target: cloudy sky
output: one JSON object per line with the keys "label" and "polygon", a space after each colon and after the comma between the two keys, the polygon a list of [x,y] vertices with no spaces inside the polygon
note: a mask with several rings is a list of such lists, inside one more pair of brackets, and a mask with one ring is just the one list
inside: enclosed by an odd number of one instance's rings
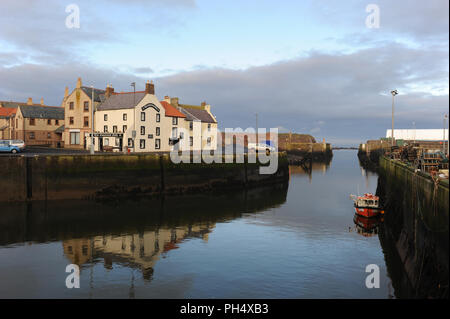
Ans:
{"label": "cloudy sky", "polygon": [[[312,134],[318,139],[324,138],[336,145],[355,145],[364,140],[384,136],[391,123],[391,90],[396,88],[400,92],[396,99],[396,128],[412,128],[414,121],[417,128],[440,128],[449,105],[449,0],[344,1],[320,0],[289,1],[243,0],[214,1],[208,0],[99,0],[93,1],[37,0],[0,0],[0,100],[24,101],[29,96],[38,102],[42,96],[48,105],[60,105],[66,84],[72,90],[79,75],[83,80],[83,84],[103,88],[110,82],[117,91],[129,91],[131,82],[137,82],[137,89],[143,89],[146,80],[154,80],[157,94],[161,99],[166,95],[179,96],[182,103],[198,104],[204,100],[211,104],[221,128],[254,127],[257,112],[260,127],[277,127],[281,130]],[[368,28],[365,21],[373,12],[365,12],[370,3],[379,7],[379,28]],[[66,21],[73,12],[65,10],[74,3],[80,12],[80,28],[67,28]]]}

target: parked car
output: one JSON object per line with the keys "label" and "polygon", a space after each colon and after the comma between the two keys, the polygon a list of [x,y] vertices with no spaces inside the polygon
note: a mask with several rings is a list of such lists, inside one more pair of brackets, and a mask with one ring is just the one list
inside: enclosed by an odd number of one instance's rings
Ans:
{"label": "parked car", "polygon": [[26,146],[24,141],[22,140],[9,140],[11,145],[19,147],[21,150],[21,151],[25,150]]}
{"label": "parked car", "polygon": [[0,152],[4,152],[13,153],[13,154],[21,152],[21,149],[18,147],[13,145],[8,141],[0,141]]}
{"label": "parked car", "polygon": [[274,146],[264,143],[248,143],[248,151],[250,152],[254,152],[259,151],[257,152],[265,151],[266,153],[275,152],[276,152],[276,148]]}

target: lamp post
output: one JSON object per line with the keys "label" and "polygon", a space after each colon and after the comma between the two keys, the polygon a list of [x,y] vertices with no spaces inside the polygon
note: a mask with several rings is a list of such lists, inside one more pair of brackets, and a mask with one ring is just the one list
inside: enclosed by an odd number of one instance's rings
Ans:
{"label": "lamp post", "polygon": [[413,144],[415,147],[416,139],[416,130],[415,121],[413,121],[413,129],[414,137],[413,141],[414,140]]}
{"label": "lamp post", "polygon": [[392,97],[392,122],[391,139],[391,146],[394,146],[394,96],[398,94],[397,90],[393,90],[391,91]]}
{"label": "lamp post", "polygon": [[132,145],[134,153],[136,150],[135,146],[136,128],[136,123],[137,121],[136,116],[135,99],[135,87],[136,83],[134,82],[133,82],[129,85],[133,87],[133,104],[134,122],[134,129],[132,132],[132,137],[133,145]]}
{"label": "lamp post", "polygon": [[256,118],[256,144],[258,144],[258,115],[256,112],[255,116]]}
{"label": "lamp post", "polygon": [[444,115],[443,126],[443,151],[444,155],[448,153],[448,150],[449,146],[447,142],[447,148],[446,150],[446,145],[445,130],[447,125],[446,124],[447,119],[448,115],[446,114]]}
{"label": "lamp post", "polygon": [[90,154],[93,155],[94,153],[94,88],[95,87],[91,86],[92,93],[91,102],[91,139]]}

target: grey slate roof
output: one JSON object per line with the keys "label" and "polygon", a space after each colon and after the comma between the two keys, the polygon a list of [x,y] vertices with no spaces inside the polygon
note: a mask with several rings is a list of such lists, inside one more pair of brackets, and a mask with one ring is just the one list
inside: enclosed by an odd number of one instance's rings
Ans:
{"label": "grey slate roof", "polygon": [[34,118],[53,119],[64,120],[64,108],[60,107],[37,106],[24,105],[20,105],[20,109],[22,113],[25,118]]}
{"label": "grey slate roof", "polygon": [[140,92],[134,93],[122,93],[114,94],[107,98],[98,106],[97,110],[106,110],[127,109],[132,108],[140,102],[144,97],[146,93]]}
{"label": "grey slate roof", "polygon": [[206,110],[197,109],[191,108],[185,108],[181,107],[180,109],[181,109],[191,114],[192,116],[205,123],[216,123],[216,122]]}
{"label": "grey slate roof", "polygon": [[[101,96],[105,94],[105,90],[98,89],[94,88],[94,101],[96,102],[100,102],[103,100]],[[81,88],[89,97],[90,99],[92,96],[92,88],[83,86]]]}
{"label": "grey slate roof", "polygon": [[176,108],[182,113],[186,115],[186,120],[191,121],[200,121],[199,119],[194,116],[190,113],[189,113],[187,109],[180,107]]}

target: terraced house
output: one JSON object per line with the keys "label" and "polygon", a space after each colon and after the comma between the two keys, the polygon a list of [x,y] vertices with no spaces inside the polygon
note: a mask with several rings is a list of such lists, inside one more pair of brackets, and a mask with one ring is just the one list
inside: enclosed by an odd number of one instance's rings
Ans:
{"label": "terraced house", "polygon": [[92,107],[96,108],[101,102],[106,90],[87,87],[82,85],[82,79],[78,77],[76,88],[69,94],[68,86],[65,89],[65,93],[64,98],[61,104],[65,111],[65,124],[63,138],[65,144],[65,148],[78,149],[83,149],[87,147],[86,134],[91,132],[92,122]]}
{"label": "terraced house", "polygon": [[41,145],[55,147],[63,147],[64,143],[62,139],[62,135],[64,127],[64,109],[61,107],[46,106],[26,105],[19,106],[14,119],[14,139],[19,139],[24,140],[26,145]]}
{"label": "terraced house", "polygon": [[[195,150],[208,149],[215,149],[216,145],[217,123],[209,110],[210,105],[188,107],[178,104],[178,99],[171,100],[168,96],[163,101],[159,101],[155,94],[154,84],[147,82],[144,91],[116,93],[112,87],[107,87],[105,94],[101,97],[103,101],[98,105],[95,115],[95,121],[94,146],[96,151],[162,152],[185,149]],[[90,147],[90,137],[88,133],[86,149]],[[206,133],[201,133],[203,128]]]}
{"label": "terraced house", "polygon": [[40,104],[34,104],[32,98],[28,98],[27,102],[0,101],[0,138],[5,139],[22,139],[29,145],[43,145],[59,147],[63,145],[62,140],[62,133],[64,122],[64,110],[59,107],[45,105],[43,99],[40,100]]}

